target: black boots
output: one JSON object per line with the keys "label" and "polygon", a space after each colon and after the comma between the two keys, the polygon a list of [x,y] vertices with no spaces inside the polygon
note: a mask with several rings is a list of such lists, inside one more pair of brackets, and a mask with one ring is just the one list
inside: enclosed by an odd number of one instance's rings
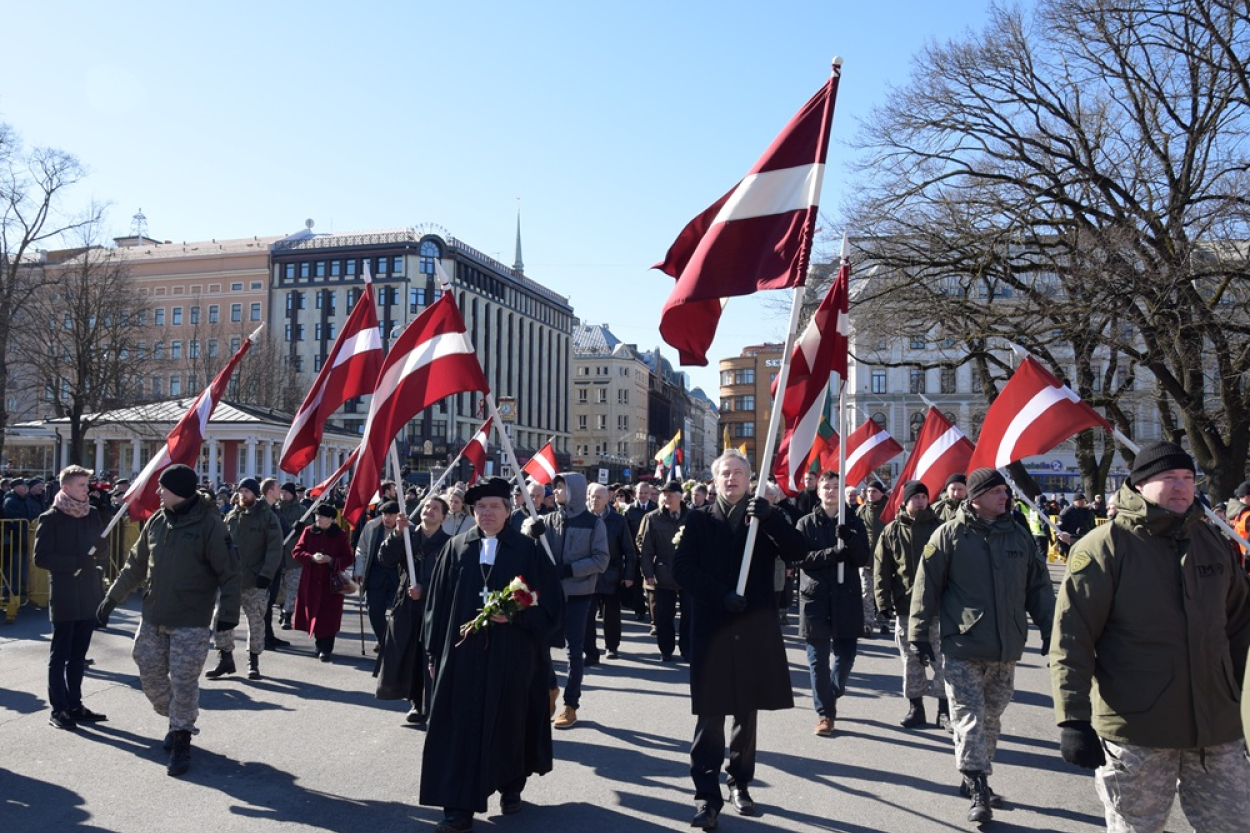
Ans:
{"label": "black boots", "polygon": [[979,824],[990,821],[993,817],[991,806],[991,799],[992,793],[989,788],[985,774],[980,772],[965,772],[961,792],[971,799],[971,804],[968,814],[968,821]]}
{"label": "black boots", "polygon": [[949,733],[953,733],[953,725],[950,718],[949,703],[948,699],[943,698],[938,700],[937,725]]}
{"label": "black boots", "polygon": [[167,775],[176,777],[185,773],[189,769],[191,737],[190,731],[172,731],[169,738],[171,748],[171,752],[167,770]]}
{"label": "black boots", "polygon": [[924,704],[923,697],[917,697],[915,698],[910,698],[910,710],[900,724],[905,728],[918,728],[927,725],[927,718]]}
{"label": "black boots", "polygon": [[249,653],[249,671],[246,677],[250,680],[258,680],[262,679],[258,665],[259,657],[259,653]]}
{"label": "black boots", "polygon": [[210,679],[216,679],[228,674],[237,673],[232,651],[219,650],[219,660],[217,666],[213,669],[206,672],[205,676]]}

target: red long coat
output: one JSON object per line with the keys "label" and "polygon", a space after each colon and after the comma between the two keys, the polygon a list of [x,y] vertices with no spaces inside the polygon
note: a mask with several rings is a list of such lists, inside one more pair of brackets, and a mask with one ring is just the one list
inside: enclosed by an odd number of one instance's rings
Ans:
{"label": "red long coat", "polygon": [[[347,533],[335,524],[325,531],[314,525],[304,529],[291,555],[302,568],[293,621],[294,628],[307,631],[313,638],[322,639],[336,636],[341,624],[344,596],[333,588],[332,579],[334,573],[352,569],[354,557]],[[318,564],[312,560],[315,553],[322,553],[330,557],[330,561]]]}

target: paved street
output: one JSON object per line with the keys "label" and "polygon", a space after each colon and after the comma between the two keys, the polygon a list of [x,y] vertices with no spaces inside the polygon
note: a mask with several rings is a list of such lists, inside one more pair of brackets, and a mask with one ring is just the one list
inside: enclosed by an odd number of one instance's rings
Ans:
{"label": "paved street", "polygon": [[[167,778],[160,742],[167,727],[143,698],[129,650],[138,615],[137,598],[113,616],[114,628],[95,636],[85,688],[86,705],[109,716],[109,721],[77,732],[56,731],[47,724],[45,669],[50,627],[44,613],[25,608],[16,623],[0,627],[0,828],[9,831],[197,831],[431,830],[441,812],[415,805],[423,732],[404,725],[402,704],[373,698],[372,653],[362,658],[357,611],[349,605],[333,665],[315,661],[310,637],[286,631],[293,648],[261,657],[265,680],[250,682],[241,674],[202,685],[200,733],[193,746],[192,769],[183,779]],[[752,819],[723,814],[720,829],[728,831],[966,831],[967,801],[957,796],[950,737],[940,730],[907,731],[897,725],[905,710],[894,645],[883,638],[864,640],[833,739],[816,738],[802,645],[791,625],[786,633],[797,708],[760,715],[758,778],[752,789],[761,812]],[[556,735],[556,770],[529,783],[526,811],[508,820],[499,815],[497,801],[476,826],[481,831],[686,830],[693,808],[687,753],[694,722],[689,713],[685,665],[662,665],[644,625],[629,621],[621,658],[588,671],[579,725]],[[1034,632],[1018,672],[1016,699],[1007,711],[992,784],[1008,801],[989,826],[993,830],[1091,831],[1103,829],[1091,778],[1060,760],[1050,709],[1049,685]],[[1177,810],[1168,831],[1187,830]],[[235,656],[247,657],[241,639]]]}

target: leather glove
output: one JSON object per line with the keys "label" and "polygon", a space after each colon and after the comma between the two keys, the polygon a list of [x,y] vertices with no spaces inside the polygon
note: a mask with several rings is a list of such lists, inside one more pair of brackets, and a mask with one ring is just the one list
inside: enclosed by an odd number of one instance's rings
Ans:
{"label": "leather glove", "polygon": [[216,625],[216,631],[221,632],[231,630],[237,627],[238,622],[231,622],[224,620],[219,620]]}
{"label": "leather glove", "polygon": [[100,627],[104,628],[108,627],[110,616],[117,603],[106,597],[99,605],[96,612],[96,619]]}
{"label": "leather glove", "polygon": [[256,579],[256,588],[263,590],[269,588],[272,579],[259,574]]}
{"label": "leather glove", "polygon": [[561,564],[559,568],[559,574],[561,579],[570,579],[574,577],[573,565],[569,564]]}
{"label": "leather glove", "polygon": [[95,553],[83,553],[78,560],[78,567],[80,571],[85,571],[95,569],[97,565]]}
{"label": "leather glove", "polygon": [[856,533],[854,529],[849,524],[840,524],[837,526],[836,533],[837,537],[844,543],[848,543],[852,541]]}
{"label": "leather glove", "polygon": [[745,610],[746,606],[746,599],[734,592],[729,592],[724,598],[724,606],[727,611],[733,613],[739,613]]}
{"label": "leather glove", "polygon": [[539,539],[545,534],[546,528],[544,522],[538,519],[533,519],[530,524],[527,531],[530,536],[535,539]]}
{"label": "leather glove", "polygon": [[1105,764],[1106,758],[1099,738],[1088,721],[1067,721],[1061,725],[1060,752],[1065,761],[1087,769],[1095,769]]}
{"label": "leather glove", "polygon": [[936,656],[930,642],[926,641],[913,641],[910,644],[920,658],[924,665],[930,665],[936,663]]}
{"label": "leather glove", "polygon": [[1050,638],[1047,636],[1043,636],[1040,649],[1040,654],[1044,657],[1048,656],[1050,648]]}
{"label": "leather glove", "polygon": [[772,505],[766,498],[755,498],[748,501],[746,512],[748,519],[753,518],[757,519],[762,523],[771,516],[774,510]]}

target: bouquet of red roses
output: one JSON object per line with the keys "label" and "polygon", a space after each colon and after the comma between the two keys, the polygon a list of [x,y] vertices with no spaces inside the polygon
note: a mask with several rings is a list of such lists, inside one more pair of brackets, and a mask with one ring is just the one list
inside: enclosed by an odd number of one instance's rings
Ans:
{"label": "bouquet of red roses", "polygon": [[504,589],[490,592],[483,607],[475,617],[460,627],[461,639],[457,646],[465,641],[469,636],[486,628],[491,624],[493,616],[504,616],[510,623],[516,615],[538,604],[539,593],[529,587],[522,576],[518,575]]}

